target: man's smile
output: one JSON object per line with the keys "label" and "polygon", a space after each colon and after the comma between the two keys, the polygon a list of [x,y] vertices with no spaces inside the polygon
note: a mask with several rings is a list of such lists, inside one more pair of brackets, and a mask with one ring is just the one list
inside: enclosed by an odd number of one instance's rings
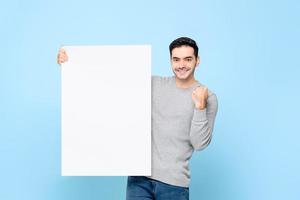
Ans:
{"label": "man's smile", "polygon": [[186,72],[190,71],[190,68],[182,67],[183,68],[178,68],[174,70],[180,74],[180,75],[184,75]]}

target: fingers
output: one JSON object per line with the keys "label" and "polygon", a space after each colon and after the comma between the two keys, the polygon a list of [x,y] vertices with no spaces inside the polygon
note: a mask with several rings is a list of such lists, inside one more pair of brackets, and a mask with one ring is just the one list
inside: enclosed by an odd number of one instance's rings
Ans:
{"label": "fingers", "polygon": [[208,88],[204,86],[199,86],[193,90],[192,95],[197,97],[201,97],[203,96],[205,98],[209,97],[208,96]]}
{"label": "fingers", "polygon": [[192,100],[194,101],[195,105],[196,108],[202,110],[206,108],[206,101],[208,97],[208,88],[203,86],[198,86],[197,89],[196,87],[192,93]]}
{"label": "fingers", "polygon": [[64,48],[61,47],[59,50],[57,57],[57,62],[59,65],[63,63],[68,61],[68,57],[66,52]]}
{"label": "fingers", "polygon": [[208,88],[204,86],[200,86],[196,87],[193,91],[193,93],[200,93],[204,92],[204,93],[208,92]]}

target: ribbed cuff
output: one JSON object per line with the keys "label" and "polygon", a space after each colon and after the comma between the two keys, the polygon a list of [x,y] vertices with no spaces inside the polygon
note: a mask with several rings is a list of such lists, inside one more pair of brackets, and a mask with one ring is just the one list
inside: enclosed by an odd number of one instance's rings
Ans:
{"label": "ribbed cuff", "polygon": [[194,110],[193,121],[203,121],[207,120],[207,119],[206,110],[207,112],[206,108],[202,110],[197,109],[195,108]]}

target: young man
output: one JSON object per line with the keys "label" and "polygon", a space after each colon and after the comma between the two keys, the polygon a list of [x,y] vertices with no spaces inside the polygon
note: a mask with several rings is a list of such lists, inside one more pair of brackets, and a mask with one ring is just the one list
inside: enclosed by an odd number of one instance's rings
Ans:
{"label": "young man", "polygon": [[[164,200],[189,200],[189,184],[190,180],[189,161],[194,150],[202,150],[210,143],[218,104],[216,95],[210,91],[196,80],[194,76],[195,69],[200,62],[198,54],[198,47],[195,41],[186,37],[182,37],[173,41],[169,47],[172,69],[175,76],[169,77],[152,76],[152,175],[148,177],[138,176],[128,176],[126,200],[143,200],[147,199]],[[59,64],[68,60],[65,50],[60,50],[57,60]]]}

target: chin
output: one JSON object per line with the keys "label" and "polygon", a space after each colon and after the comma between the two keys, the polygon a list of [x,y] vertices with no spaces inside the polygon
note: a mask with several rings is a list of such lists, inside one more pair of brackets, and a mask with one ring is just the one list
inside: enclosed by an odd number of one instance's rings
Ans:
{"label": "chin", "polygon": [[188,75],[182,75],[184,76],[176,74],[176,77],[181,80],[186,80],[190,77],[189,73]]}
{"label": "chin", "polygon": [[185,73],[181,75],[177,70],[173,68],[173,70],[172,68],[173,73],[177,79],[184,81],[188,80],[193,76],[193,72],[195,72],[191,69],[190,69]]}
{"label": "chin", "polygon": [[194,70],[189,69],[185,72],[187,73],[181,74],[177,71],[174,69],[173,68],[173,72],[177,79],[185,81],[183,80],[187,80],[190,79],[191,75],[192,77],[193,71]]}

